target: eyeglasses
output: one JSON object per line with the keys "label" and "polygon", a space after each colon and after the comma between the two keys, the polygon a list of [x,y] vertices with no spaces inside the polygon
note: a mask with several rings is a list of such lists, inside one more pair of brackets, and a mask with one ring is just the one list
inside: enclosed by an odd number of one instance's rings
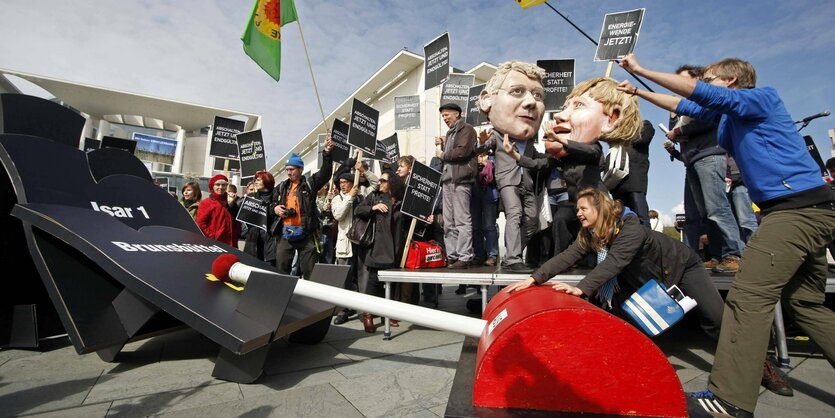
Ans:
{"label": "eyeglasses", "polygon": [[507,89],[499,88],[498,90],[504,91],[510,96],[514,98],[519,99],[525,97],[526,93],[530,92],[535,101],[540,102],[544,102],[545,93],[544,89],[537,88],[529,90],[524,87],[520,86],[514,86]]}
{"label": "eyeglasses", "polygon": [[718,78],[718,76],[712,75],[708,76],[704,76],[702,77],[702,81],[705,83],[709,83],[717,78]]}

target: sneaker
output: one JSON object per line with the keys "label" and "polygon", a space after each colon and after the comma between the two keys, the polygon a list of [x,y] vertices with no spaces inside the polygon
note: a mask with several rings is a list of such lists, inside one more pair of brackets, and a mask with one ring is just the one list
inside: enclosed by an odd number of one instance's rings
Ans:
{"label": "sneaker", "polygon": [[524,263],[519,262],[503,267],[503,270],[513,273],[519,273],[528,274],[533,272],[534,270],[525,265]]}
{"label": "sneaker", "polygon": [[492,257],[492,256],[486,260],[484,264],[488,266],[496,266],[497,262],[497,261],[496,257]]}
{"label": "sneaker", "polygon": [[705,268],[711,270],[720,264],[720,261],[718,260],[712,259],[708,261],[703,263]]}
{"label": "sneaker", "polygon": [[781,396],[792,397],[793,395],[793,390],[786,378],[786,375],[775,366],[770,360],[766,359],[763,368],[763,374],[761,382],[761,385],[770,391]]}
{"label": "sneaker", "polygon": [[709,390],[705,390],[700,392],[691,392],[687,393],[688,412],[691,417],[724,416],[743,418],[753,418],[753,413],[748,411],[743,410],[717,397],[714,393]]}
{"label": "sneaker", "polygon": [[728,256],[723,258],[719,264],[712,268],[712,272],[719,274],[735,274],[738,270],[740,266],[740,258],[733,256]]}
{"label": "sneaker", "polygon": [[458,260],[458,261],[447,266],[450,269],[466,269],[470,266],[470,262]]}

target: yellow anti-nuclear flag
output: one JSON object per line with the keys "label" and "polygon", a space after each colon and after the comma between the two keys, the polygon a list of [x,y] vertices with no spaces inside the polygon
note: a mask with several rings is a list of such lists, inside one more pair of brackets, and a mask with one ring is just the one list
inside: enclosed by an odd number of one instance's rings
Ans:
{"label": "yellow anti-nuclear flag", "polygon": [[547,0],[515,0],[519,6],[523,9],[526,9],[543,3]]}

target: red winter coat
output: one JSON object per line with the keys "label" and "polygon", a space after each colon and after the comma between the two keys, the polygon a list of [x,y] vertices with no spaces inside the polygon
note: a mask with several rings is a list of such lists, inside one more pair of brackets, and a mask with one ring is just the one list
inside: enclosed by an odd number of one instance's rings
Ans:
{"label": "red winter coat", "polygon": [[231,216],[227,209],[217,200],[213,198],[207,198],[200,202],[195,220],[204,235],[211,238],[229,245],[234,246],[232,238],[233,221]]}

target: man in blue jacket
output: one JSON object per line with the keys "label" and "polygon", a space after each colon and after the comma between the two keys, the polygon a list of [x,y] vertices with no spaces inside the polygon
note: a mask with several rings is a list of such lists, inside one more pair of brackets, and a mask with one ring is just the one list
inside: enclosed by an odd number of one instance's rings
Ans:
{"label": "man in blue jacket", "polygon": [[835,367],[835,313],[823,305],[827,266],[825,249],[835,234],[835,205],[831,189],[826,185],[776,90],[770,87],[756,88],[756,72],[750,63],[734,58],[724,59],[707,66],[701,82],[673,74],[657,72],[641,67],[634,55],[628,54],[620,64],[624,69],[653,81],[686,99],[641,90],[624,81],[619,88],[678,114],[719,123],[718,136],[719,145],[735,158],[752,200],[761,208],[763,219],[757,233],[752,236],[744,252],[741,266],[726,300],[720,336],[707,391],[687,394],[706,411],[741,417],[753,416],[757,401],[763,361],[766,355],[775,303],[781,299],[797,323],[818,345],[829,362]]}

